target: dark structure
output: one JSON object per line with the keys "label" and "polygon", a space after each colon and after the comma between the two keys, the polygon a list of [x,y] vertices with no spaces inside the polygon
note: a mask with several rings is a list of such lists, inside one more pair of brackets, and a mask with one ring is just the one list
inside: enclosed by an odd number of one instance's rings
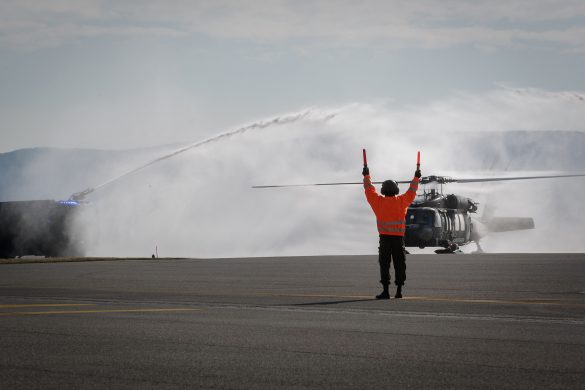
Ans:
{"label": "dark structure", "polygon": [[[464,196],[453,194],[443,195],[442,184],[464,181],[440,176],[431,176],[420,179],[424,190],[409,207],[406,217],[405,247],[443,247],[435,251],[439,253],[451,253],[458,251],[459,247],[474,241],[477,245],[480,252],[479,240],[489,232],[501,232],[534,228],[534,222],[532,218],[511,217],[471,217],[478,211],[477,203],[471,199]],[[484,181],[482,179],[471,179],[466,182]],[[486,181],[492,181],[495,179],[487,179]],[[430,185],[430,190],[425,186]]]}
{"label": "dark structure", "polygon": [[75,201],[33,200],[35,201],[26,201],[0,202],[0,258],[31,255],[51,257],[83,256],[83,242],[73,229],[73,220],[85,204]]}

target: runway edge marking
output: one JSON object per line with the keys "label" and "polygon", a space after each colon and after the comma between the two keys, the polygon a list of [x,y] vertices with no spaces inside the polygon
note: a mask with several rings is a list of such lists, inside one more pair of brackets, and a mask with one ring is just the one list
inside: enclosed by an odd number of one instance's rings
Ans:
{"label": "runway edge marking", "polygon": [[201,311],[201,309],[183,308],[156,308],[152,309],[109,309],[85,310],[45,311],[13,312],[8,312],[0,313],[0,316],[23,316],[46,315],[78,314],[108,313],[142,313],[165,312],[190,312]]}

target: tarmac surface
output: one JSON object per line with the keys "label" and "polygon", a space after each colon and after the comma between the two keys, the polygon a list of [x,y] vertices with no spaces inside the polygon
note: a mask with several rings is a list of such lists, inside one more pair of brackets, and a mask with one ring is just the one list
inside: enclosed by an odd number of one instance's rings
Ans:
{"label": "tarmac surface", "polygon": [[486,254],[482,255],[407,255],[407,280],[403,298],[379,301],[372,298],[379,292],[377,256],[350,256],[273,258],[118,260],[0,265],[0,389],[69,388],[220,388],[224,389],[359,388],[413,388],[584,389],[585,383],[585,254]]}

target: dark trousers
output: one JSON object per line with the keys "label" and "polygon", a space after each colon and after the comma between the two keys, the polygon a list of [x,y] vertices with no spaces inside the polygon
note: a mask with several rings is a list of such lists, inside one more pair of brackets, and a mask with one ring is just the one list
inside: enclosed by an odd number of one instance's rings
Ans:
{"label": "dark trousers", "polygon": [[380,282],[385,286],[390,284],[390,264],[393,260],[395,275],[395,284],[398,286],[402,286],[406,279],[406,269],[404,243],[404,239],[400,236],[380,235],[379,258],[380,272],[381,278]]}

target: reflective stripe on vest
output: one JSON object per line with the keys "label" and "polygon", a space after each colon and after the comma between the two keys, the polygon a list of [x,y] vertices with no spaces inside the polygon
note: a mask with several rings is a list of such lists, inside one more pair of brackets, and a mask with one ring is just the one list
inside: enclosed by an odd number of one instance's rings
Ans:
{"label": "reflective stripe on vest", "polygon": [[418,188],[418,182],[417,182],[413,180],[412,182],[411,180],[410,186],[408,191],[411,191],[416,193],[416,192]]}
{"label": "reflective stripe on vest", "polygon": [[380,234],[385,233],[404,233],[405,231],[405,220],[393,221],[383,221],[377,220],[377,225],[378,231]]}
{"label": "reflective stripe on vest", "polygon": [[385,233],[404,233],[406,229],[402,228],[391,228],[393,229],[388,228],[384,228],[378,227],[378,231],[380,234]]}

